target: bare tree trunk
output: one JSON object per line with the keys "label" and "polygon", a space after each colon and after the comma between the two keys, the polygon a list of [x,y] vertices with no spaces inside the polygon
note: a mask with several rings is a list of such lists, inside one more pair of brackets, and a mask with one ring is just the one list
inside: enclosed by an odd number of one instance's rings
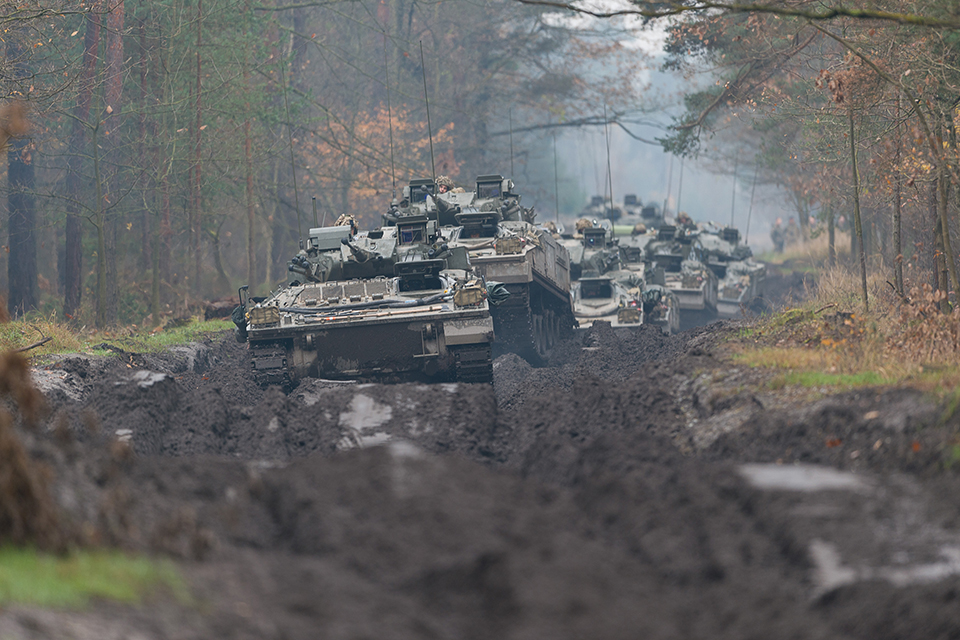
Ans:
{"label": "bare tree trunk", "polygon": [[69,154],[65,188],[67,197],[65,235],[64,282],[64,316],[71,319],[76,317],[79,311],[82,295],[82,221],[79,214],[83,188],[81,173],[83,162],[82,155],[86,146],[86,134],[91,106],[98,59],[98,52],[100,37],[100,6],[98,1],[92,7],[85,20],[83,64],[69,147]]}
{"label": "bare tree trunk", "polygon": [[[944,167],[943,175],[942,200],[940,211],[945,258],[954,294],[960,294],[960,281],[958,275],[955,256],[952,245],[948,214],[951,187],[950,174],[950,167],[945,165],[950,162],[949,157],[946,153],[943,161]],[[957,142],[957,135],[951,122],[946,123],[951,146],[955,150]]]}
{"label": "bare tree trunk", "polygon": [[120,174],[120,165],[118,158],[120,151],[120,134],[123,78],[122,73],[123,58],[124,0],[117,0],[107,17],[107,30],[105,64],[106,82],[105,95],[107,112],[103,120],[104,132],[110,159],[116,162],[106,195],[113,209],[98,232],[105,236],[105,284],[102,323],[98,326],[103,326],[117,323],[119,316],[119,287],[117,265],[117,229],[119,225]]}
{"label": "bare tree trunk", "polygon": [[848,110],[849,119],[853,181],[853,195],[855,230],[859,252],[859,257],[861,277],[862,295],[865,307],[865,311],[869,311],[864,244],[863,239],[861,215],[860,211],[859,184],[860,179],[858,167],[853,108]]}
{"label": "bare tree trunk", "polygon": [[935,225],[936,245],[938,260],[938,289],[946,294],[940,302],[941,311],[947,313],[952,309],[949,300],[950,284],[950,273],[949,268],[951,253],[949,249],[949,234],[946,214],[949,191],[949,182],[944,164],[945,160],[941,160],[937,174],[937,220]]}
{"label": "bare tree trunk", "polygon": [[137,143],[139,160],[141,167],[141,172],[138,180],[140,193],[139,202],[140,210],[141,244],[144,253],[141,260],[137,260],[137,271],[141,276],[152,270],[153,259],[152,224],[151,208],[149,204],[152,200],[151,178],[152,172],[147,170],[151,160],[147,150],[148,126],[147,111],[149,94],[147,85],[148,73],[148,52],[145,21],[140,19],[138,25],[138,52],[139,90],[138,139]]}
{"label": "bare tree trunk", "polygon": [[900,115],[901,107],[900,102],[902,94],[898,94],[896,116],[897,120],[895,157],[894,164],[894,208],[893,215],[894,273],[894,285],[901,298],[904,294],[902,245],[902,194],[903,178],[901,168],[902,141]]}
{"label": "bare tree trunk", "polygon": [[196,100],[195,147],[193,193],[193,220],[194,290],[199,294],[201,290],[201,248],[202,232],[201,209],[202,175],[202,150],[201,146],[202,132],[202,98],[201,65],[202,23],[202,0],[197,0],[196,66]]}
{"label": "bare tree trunk", "polygon": [[8,154],[8,172],[9,194],[8,199],[9,221],[9,245],[8,268],[9,290],[8,309],[11,316],[17,316],[38,307],[36,227],[35,173],[29,148],[29,141],[25,139],[17,139],[10,144]]}
{"label": "bare tree trunk", "polygon": [[837,259],[835,239],[835,216],[832,203],[827,205],[827,213],[828,249],[828,261],[830,266],[836,265]]}

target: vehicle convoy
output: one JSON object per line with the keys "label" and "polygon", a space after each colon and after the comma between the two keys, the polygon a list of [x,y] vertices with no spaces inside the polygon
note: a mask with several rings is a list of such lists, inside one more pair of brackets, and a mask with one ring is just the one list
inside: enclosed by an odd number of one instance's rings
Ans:
{"label": "vehicle convoy", "polygon": [[[660,327],[668,335],[679,331],[680,323],[679,303],[675,295],[664,286],[662,272],[651,271],[648,276],[643,254],[618,244],[624,239],[613,237],[613,228],[606,219],[599,222],[581,218],[576,225],[577,234],[564,238],[563,243],[571,253],[571,273],[576,279],[572,286],[575,316],[580,327],[589,326],[598,319],[609,320],[614,327],[641,324],[653,324]],[[616,320],[612,309],[629,309],[638,306],[640,313],[637,322],[628,321],[632,317],[627,311],[617,311]],[[611,307],[604,307],[604,300],[617,302]],[[611,286],[602,283],[607,280],[613,281]],[[601,311],[606,311],[603,317],[597,314]],[[651,236],[644,235],[644,240],[649,240]],[[655,281],[658,273],[661,281]],[[588,282],[585,286],[576,282]],[[645,242],[636,245],[643,247]]]}
{"label": "vehicle convoy", "polygon": [[680,325],[687,328],[707,322],[716,317],[718,290],[716,274],[701,260],[703,251],[697,232],[671,225],[662,225],[655,238],[645,245],[645,259],[652,282],[662,281],[662,285],[676,296],[680,312]]}
{"label": "vehicle convoy", "polygon": [[596,195],[591,197],[590,202],[586,205],[580,214],[582,218],[603,220],[603,218],[615,223],[623,216],[623,210],[615,205],[611,199],[604,196]]}
{"label": "vehicle convoy", "polygon": [[241,289],[241,304],[234,316],[239,338],[248,342],[251,366],[262,385],[275,384],[288,387],[305,377],[392,381],[419,380],[492,382],[491,344],[495,333],[485,283],[471,269],[466,249],[442,244],[435,221],[420,215],[409,215],[393,226],[358,234],[348,225],[310,229],[307,245],[289,262],[290,282],[264,299],[252,299]]}
{"label": "vehicle convoy", "polygon": [[719,279],[718,288],[717,313],[720,318],[732,318],[741,316],[744,310],[756,306],[757,300],[762,300],[766,274],[766,266],[753,260],[750,246],[740,244],[740,233],[735,227],[727,227],[715,232],[704,232],[700,234],[700,242],[703,247],[705,261]]}
{"label": "vehicle convoy", "polygon": [[434,214],[444,223],[452,219],[455,223],[441,226],[442,239],[448,246],[466,251],[474,269],[487,283],[496,282],[510,293],[503,302],[491,308],[497,339],[493,347],[499,353],[514,352],[535,365],[543,362],[549,351],[562,335],[572,330],[574,323],[570,295],[570,259],[566,248],[548,231],[534,224],[534,209],[521,207],[521,195],[514,193],[514,182],[499,175],[482,175],[477,178],[475,191],[466,191],[457,189],[437,194]]}
{"label": "vehicle convoy", "polygon": [[646,230],[656,230],[665,222],[659,203],[647,203],[645,206],[635,194],[626,194],[624,198],[621,217],[617,221],[615,231],[618,236],[635,235],[639,226]]}

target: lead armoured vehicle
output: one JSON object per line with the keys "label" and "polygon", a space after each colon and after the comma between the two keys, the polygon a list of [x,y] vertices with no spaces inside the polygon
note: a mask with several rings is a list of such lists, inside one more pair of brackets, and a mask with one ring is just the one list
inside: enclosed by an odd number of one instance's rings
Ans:
{"label": "lead armoured vehicle", "polygon": [[241,291],[242,313],[234,316],[240,338],[248,341],[251,366],[260,382],[288,387],[303,377],[397,381],[425,379],[443,381],[488,382],[492,380],[491,344],[495,332],[485,283],[472,272],[466,250],[440,243],[436,222],[420,215],[410,215],[393,226],[355,235],[349,225],[310,229],[308,244],[289,262],[290,282],[265,299],[254,300]]}
{"label": "lead armoured vehicle", "polygon": [[516,353],[533,364],[541,364],[557,340],[574,325],[570,296],[570,261],[567,251],[550,232],[534,225],[534,210],[520,206],[521,195],[514,193],[514,182],[499,175],[478,176],[475,191],[453,190],[436,195],[436,214],[441,222],[452,217],[454,223],[441,226],[444,242],[466,251],[474,269],[487,282],[499,282],[510,293],[504,302],[491,308],[497,339],[495,345],[496,351]]}

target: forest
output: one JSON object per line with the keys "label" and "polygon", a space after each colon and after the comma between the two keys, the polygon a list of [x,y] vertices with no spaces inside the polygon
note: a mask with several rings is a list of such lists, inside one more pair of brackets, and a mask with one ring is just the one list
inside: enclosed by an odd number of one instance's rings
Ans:
{"label": "forest", "polygon": [[835,227],[849,224],[862,268],[888,270],[890,285],[902,296],[923,282],[944,293],[958,290],[957,202],[960,174],[956,126],[960,89],[957,49],[960,9],[952,2],[861,2],[849,7],[812,2],[627,2],[602,6],[533,0],[354,1],[130,0],[5,2],[0,71],[5,130],[11,137],[0,183],[4,189],[0,286],[12,315],[36,313],[100,327],[130,322],[152,326],[187,312],[201,300],[232,295],[242,283],[264,293],[281,281],[302,232],[347,212],[371,228],[405,181],[437,172],[468,184],[477,174],[507,172],[558,131],[606,123],[623,126],[631,113],[660,113],[664,106],[644,92],[642,71],[650,57],[624,44],[623,35],[666,31],[666,44],[657,68],[693,80],[657,142],[678,157],[696,157],[706,141],[745,167],[742,178],[778,188],[788,197],[807,236],[827,233],[833,253]]}

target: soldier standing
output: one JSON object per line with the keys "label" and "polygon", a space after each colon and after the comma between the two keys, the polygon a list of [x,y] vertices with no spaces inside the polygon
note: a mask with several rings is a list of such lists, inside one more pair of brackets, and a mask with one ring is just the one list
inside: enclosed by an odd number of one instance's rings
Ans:
{"label": "soldier standing", "polygon": [[777,218],[770,234],[772,240],[774,245],[774,250],[778,253],[782,253],[783,251],[785,239],[782,224],[782,218]]}

